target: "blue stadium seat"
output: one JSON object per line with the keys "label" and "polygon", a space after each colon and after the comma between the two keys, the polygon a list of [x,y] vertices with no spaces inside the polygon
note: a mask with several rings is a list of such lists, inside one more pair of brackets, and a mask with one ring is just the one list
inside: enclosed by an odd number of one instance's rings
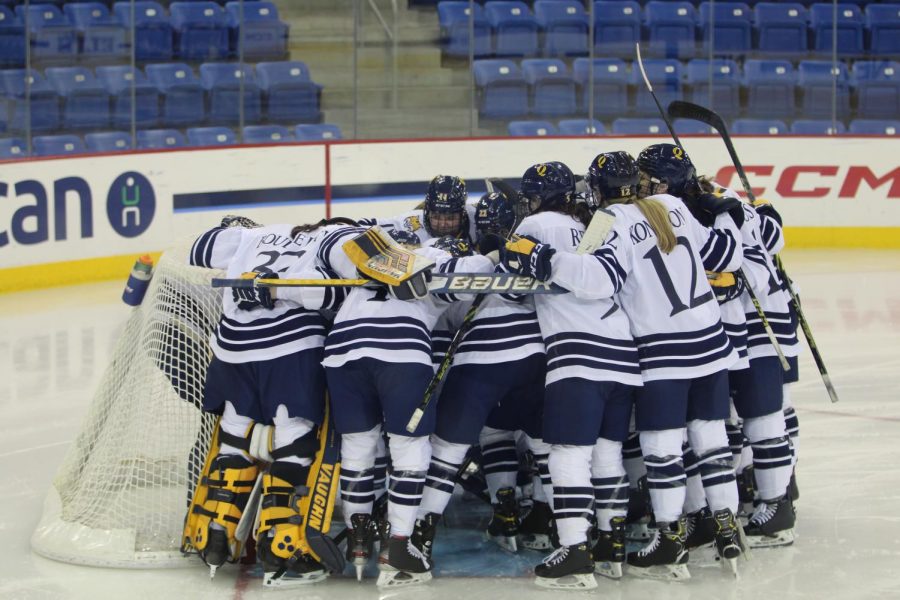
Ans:
{"label": "blue stadium seat", "polygon": [[563,61],[558,59],[525,59],[520,62],[523,75],[531,90],[531,112],[536,115],[543,116],[561,116],[570,115],[576,112],[576,102],[575,83]]}
{"label": "blue stadium seat", "polygon": [[892,61],[856,61],[853,66],[852,72],[854,85],[857,92],[857,115],[862,118],[875,119],[886,119],[897,118],[900,113],[900,63]]}
{"label": "blue stadium seat", "polygon": [[162,111],[160,117],[161,123],[167,125],[182,125],[199,124],[205,121],[205,100],[203,88],[191,69],[187,64],[181,63],[148,64],[145,70],[149,80],[155,86],[162,96]]}
{"label": "blue stadium seat", "polygon": [[[470,26],[470,4],[468,0],[450,1],[445,0],[438,3],[438,13],[442,42],[442,51],[449,56],[468,57],[470,52],[470,40],[469,36]],[[473,10],[472,25],[474,29],[474,57],[488,56],[493,52],[491,44],[491,27],[484,13],[482,6],[474,3]]]}
{"label": "blue stadium seat", "polygon": [[286,127],[277,125],[256,125],[254,126],[245,126],[243,129],[243,143],[248,144],[257,144],[278,143],[295,140],[290,131]]}
{"label": "blue stadium seat", "polygon": [[743,2],[702,2],[699,6],[699,25],[701,37],[704,45],[704,52],[710,52],[710,38],[713,37],[713,53],[718,54],[741,55],[750,51],[752,44],[752,12],[747,4]]}
{"label": "blue stadium seat", "polygon": [[259,84],[264,94],[267,117],[270,122],[321,122],[320,100],[321,86],[311,81],[307,65],[299,61],[285,61],[283,62],[265,62],[257,64],[256,71]]}
{"label": "blue stadium seat", "polygon": [[118,131],[112,131],[106,132],[89,133],[84,136],[84,141],[88,150],[92,152],[116,152],[132,149],[132,139],[129,133]]}
{"label": "blue stadium seat", "polygon": [[[145,0],[134,1],[134,32],[136,61],[167,61],[173,59],[173,30],[168,14],[158,2]],[[130,2],[120,2],[114,3],[114,13],[121,23],[130,30],[132,29],[132,6]]]}
{"label": "blue stadium seat", "polygon": [[[846,55],[861,55],[864,51],[864,40],[863,36],[864,20],[860,8],[855,4],[839,3],[837,7],[837,49],[839,54]],[[833,4],[825,2],[814,4],[810,7],[810,27],[813,38],[812,51],[819,53],[831,54],[834,23]]]}
{"label": "blue stadium seat", "polygon": [[189,146],[197,147],[214,146],[228,146],[237,144],[237,139],[234,131],[226,127],[217,126],[213,127],[206,127],[188,128],[186,132]]}
{"label": "blue stadium seat", "polygon": [[806,53],[808,49],[807,20],[807,11],[802,4],[794,2],[760,2],[755,5],[755,26],[757,34],[757,49],[762,52],[767,52],[781,54],[791,54]]}
{"label": "blue stadium seat", "polygon": [[105,4],[98,2],[70,2],[64,5],[64,11],[69,20],[76,28],[79,34],[79,50],[83,59],[99,61],[113,61],[126,58],[130,52],[127,29],[111,14]]}
{"label": "blue stadium seat", "polygon": [[829,118],[832,113],[832,83],[836,75],[836,106],[838,118],[846,118],[849,114],[850,107],[849,90],[849,79],[846,65],[838,62],[837,73],[833,73],[832,63],[828,61],[800,61],[798,71],[798,88],[801,98],[801,111],[805,118]]}
{"label": "blue stadium seat", "polygon": [[832,135],[845,133],[846,129],[842,121],[833,122],[829,120],[799,119],[795,121],[791,124],[790,133],[800,135]]}
{"label": "blue stadium seat", "polygon": [[900,3],[877,5],[869,3],[865,7],[866,25],[869,35],[869,41],[868,50],[875,55],[900,55]]}
{"label": "blue stadium seat", "polygon": [[337,125],[324,123],[325,124],[303,124],[297,125],[294,129],[295,138],[299,141],[311,141],[334,140],[342,139],[341,131]]}
{"label": "blue stadium seat", "polygon": [[612,121],[612,133],[618,135],[669,135],[664,121],[659,118],[620,118]]}
{"label": "blue stadium seat", "polygon": [[708,135],[716,133],[711,127],[693,119],[675,119],[672,124],[677,134],[682,135]]}
{"label": "blue stadium seat", "polygon": [[648,29],[649,50],[653,53],[671,58],[683,58],[693,56],[696,50],[695,31],[697,17],[695,8],[690,2],[673,0],[650,0],[644,7],[645,22]]}
{"label": "blue stadium seat", "polygon": [[27,147],[25,141],[19,138],[2,138],[0,141],[0,159],[13,159],[28,156]]}
{"label": "blue stadium seat", "polygon": [[574,61],[573,66],[574,78],[576,82],[582,89],[582,106],[587,107],[591,104],[591,67],[593,63],[593,105],[594,115],[604,117],[616,117],[621,116],[629,112],[628,94],[629,76],[625,62],[620,59],[595,59],[579,58]]}
{"label": "blue stadium seat", "polygon": [[475,84],[479,92],[479,112],[481,116],[488,118],[514,118],[527,115],[529,111],[528,94],[528,86],[517,64],[512,61],[504,59],[488,59],[475,61],[473,65]]}
{"label": "blue stadium seat", "polygon": [[[78,54],[77,33],[57,6],[47,4],[32,4],[27,7],[29,33],[32,62],[46,64],[53,63],[73,63]],[[15,8],[16,13],[24,24],[26,20],[26,6],[20,5]]]}
{"label": "blue stadium seat", "polygon": [[641,40],[641,8],[637,1],[630,0],[598,1],[594,3],[594,53],[598,56],[634,57],[635,43]]}
{"label": "blue stadium seat", "polygon": [[180,131],[173,129],[156,129],[152,130],[141,130],[137,131],[136,138],[138,149],[153,149],[178,148],[187,146],[187,142],[184,136]]}
{"label": "blue stadium seat", "polygon": [[32,152],[33,156],[58,156],[80,154],[85,153],[87,150],[81,138],[77,135],[65,134],[66,135],[43,136],[37,136],[32,139]]}
{"label": "blue stadium seat", "polygon": [[745,119],[737,119],[731,124],[730,133],[740,135],[776,135],[788,133],[788,129],[783,121],[777,120]]}
{"label": "blue stadium seat", "polygon": [[590,120],[586,119],[569,119],[559,121],[559,134],[572,136],[595,135],[602,135],[606,134],[606,129],[602,122],[595,119]]}
{"label": "blue stadium seat", "polygon": [[[7,101],[8,113],[8,121],[6,125],[6,130],[16,132],[26,132],[27,119],[30,111],[31,131],[42,132],[58,129],[60,120],[59,97],[53,88],[37,70],[33,69],[27,72],[23,69],[0,70],[3,94]],[[26,99],[26,78],[30,79],[28,95]]]}
{"label": "blue stadium seat", "polygon": [[288,57],[289,25],[280,19],[277,7],[270,1],[229,1],[225,5],[230,33],[230,45],[236,57],[243,56],[245,60],[282,60]]}
{"label": "blue stadium seat", "polygon": [[[649,59],[643,61],[647,76],[661,105],[665,107],[673,100],[682,99],[682,67],[678,60],[671,59]],[[632,83],[636,88],[635,113],[642,115],[658,114],[658,109],[644,83],[639,69],[633,67],[631,77]]]}
{"label": "blue stadium seat", "polygon": [[219,5],[211,1],[192,1],[190,2],[174,2],[169,5],[172,25],[175,33],[174,44],[177,56],[183,60],[198,61],[222,59],[229,55],[229,30],[225,13]]}
{"label": "blue stadium seat", "polygon": [[543,33],[543,55],[548,56],[573,55],[584,55],[588,53],[588,42],[589,20],[581,0],[535,0],[534,5],[535,16],[539,26]]}
{"label": "blue stadium seat", "polygon": [[503,0],[488,3],[485,7],[485,13],[494,33],[494,55],[499,56],[534,56],[538,54],[538,26],[536,20],[525,3],[520,1],[509,1]]}
{"label": "blue stadium seat", "polygon": [[244,122],[253,124],[260,121],[262,113],[262,93],[256,79],[252,65],[233,63],[205,63],[200,66],[200,81],[207,94],[209,110],[207,119],[213,123],[237,123],[243,113]]}
{"label": "blue stadium seat", "polygon": [[0,6],[0,67],[16,67],[23,66],[25,62],[25,35],[23,22],[8,6]]}
{"label": "blue stadium seat", "polygon": [[558,135],[558,130],[556,126],[548,121],[515,120],[517,121],[511,121],[508,125],[508,135],[516,137],[537,137]]}
{"label": "blue stadium seat", "polygon": [[889,135],[891,136],[900,135],[900,120],[883,120],[861,119],[857,119],[850,122],[849,132],[852,134],[873,135]]}
{"label": "blue stadium seat", "polygon": [[[707,106],[726,117],[737,116],[741,110],[740,98],[741,76],[738,64],[734,60],[716,59],[711,61],[707,59],[695,59],[688,62],[687,69],[687,83],[690,89],[689,98],[694,103]],[[710,75],[713,79],[710,86]],[[710,98],[710,88],[712,93]]]}
{"label": "blue stadium seat", "polygon": [[156,87],[149,82],[145,74],[139,70],[133,70],[130,66],[122,65],[96,67],[96,75],[98,80],[112,98],[112,121],[114,127],[130,128],[132,117],[132,92],[135,99],[134,119],[137,127],[152,127],[158,124],[159,118],[159,93]]}
{"label": "blue stadium seat", "polygon": [[101,129],[109,127],[110,119],[109,107],[110,101],[109,95],[102,85],[96,79],[91,71],[85,67],[55,67],[44,70],[47,80],[63,101],[62,114],[62,127],[68,129]]}
{"label": "blue stadium seat", "polygon": [[748,112],[763,117],[783,119],[789,119],[794,116],[796,108],[795,92],[797,77],[792,64],[785,60],[767,60],[747,59],[744,64],[744,81],[747,91],[747,106]]}

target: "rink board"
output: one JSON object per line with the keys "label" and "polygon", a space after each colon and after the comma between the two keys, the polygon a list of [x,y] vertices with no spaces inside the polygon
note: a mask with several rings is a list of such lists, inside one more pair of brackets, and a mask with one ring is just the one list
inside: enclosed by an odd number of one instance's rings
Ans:
{"label": "rink board", "polygon": [[[538,161],[561,160],[578,172],[586,171],[591,159],[600,152],[623,149],[635,154],[648,145],[668,138],[636,137],[572,138],[508,138],[339,142],[141,152],[58,159],[37,159],[0,163],[0,195],[5,196],[0,213],[0,292],[114,278],[125,279],[137,255],[159,251],[217,225],[224,214],[242,214],[263,223],[307,223],[328,216],[384,216],[405,212],[422,200],[428,181],[437,173],[461,175],[467,181],[471,198],[484,193],[484,177],[504,177],[514,182],[528,166]],[[772,201],[784,217],[791,247],[860,248],[900,248],[900,139],[883,137],[788,137],[739,137],[734,141],[756,194]],[[721,140],[714,136],[695,136],[682,141],[700,172],[714,175],[719,183],[741,189]]]}

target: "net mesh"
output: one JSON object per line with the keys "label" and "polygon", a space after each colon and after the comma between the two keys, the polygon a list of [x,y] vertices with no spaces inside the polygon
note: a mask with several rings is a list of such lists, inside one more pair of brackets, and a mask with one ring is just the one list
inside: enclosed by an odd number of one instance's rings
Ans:
{"label": "net mesh", "polygon": [[210,279],[223,273],[186,265],[188,245],[162,254],[142,304],[133,311],[117,344],[80,431],[56,477],[45,506],[44,515],[32,539],[32,548],[42,555],[67,562],[101,566],[143,567],[172,566],[188,562],[179,551],[183,521],[191,492],[207,452],[215,417],[200,411],[205,375],[212,356],[208,339],[221,314],[222,290],[211,288]]}

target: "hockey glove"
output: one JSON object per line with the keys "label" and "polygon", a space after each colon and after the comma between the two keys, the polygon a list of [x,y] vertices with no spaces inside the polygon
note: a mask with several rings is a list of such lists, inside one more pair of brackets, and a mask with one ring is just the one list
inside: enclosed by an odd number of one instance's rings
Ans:
{"label": "hockey glove", "polygon": [[715,272],[707,271],[707,278],[715,294],[717,301],[721,304],[737,298],[740,296],[744,288],[743,278],[736,277],[734,273],[726,272]]}
{"label": "hockey glove", "polygon": [[[274,308],[275,299],[272,298],[270,289],[267,287],[260,287],[254,282],[254,287],[232,288],[233,299],[238,309],[245,310],[252,310],[258,307],[269,309]],[[251,279],[279,279],[278,273],[251,272],[242,274],[242,278]]]}
{"label": "hockey glove", "polygon": [[397,285],[388,286],[389,294],[396,299],[405,301],[418,300],[424,298],[429,295],[428,284],[431,278],[430,271],[420,271],[408,279]]}
{"label": "hockey glove", "polygon": [[720,214],[727,212],[734,222],[737,228],[740,229],[744,221],[743,203],[739,200],[729,196],[720,196],[710,193],[702,193],[696,197],[696,202],[699,207],[713,216],[713,219]]}
{"label": "hockey glove", "polygon": [[551,258],[557,252],[552,246],[545,244],[530,236],[514,236],[513,240],[506,243],[501,252],[501,259],[504,265],[513,272],[528,276],[540,281],[548,281],[552,274]]}
{"label": "hockey glove", "polygon": [[782,219],[780,215],[774,207],[768,200],[757,198],[752,204],[758,214],[764,216],[771,218],[777,222],[779,226],[783,225]]}

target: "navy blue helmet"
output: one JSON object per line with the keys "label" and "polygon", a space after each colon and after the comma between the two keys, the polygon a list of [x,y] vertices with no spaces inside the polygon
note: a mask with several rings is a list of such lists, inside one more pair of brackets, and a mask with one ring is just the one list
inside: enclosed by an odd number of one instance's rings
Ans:
{"label": "navy blue helmet", "polygon": [[620,199],[636,196],[639,177],[638,166],[634,159],[629,153],[622,151],[617,151],[599,154],[592,162],[588,171],[588,182],[595,200],[599,206],[605,206]]}
{"label": "navy blue helmet", "polygon": [[520,193],[530,201],[532,211],[543,210],[555,210],[574,200],[576,182],[574,175],[569,167],[558,161],[535,164],[527,170],[522,177]]}
{"label": "navy blue helmet", "polygon": [[672,144],[657,144],[646,147],[638,156],[637,163],[641,176],[639,195],[643,197],[657,193],[666,193],[678,197],[682,197],[687,183],[695,179],[696,173],[694,166],[683,149]]}
{"label": "navy blue helmet", "polygon": [[455,176],[438,175],[432,179],[426,193],[424,205],[424,227],[431,236],[439,237],[445,235],[459,235],[463,232],[465,223],[465,206],[467,198],[466,186],[464,180]]}
{"label": "navy blue helmet", "polygon": [[436,239],[433,244],[433,247],[447,252],[455,258],[466,256],[471,256],[473,253],[472,248],[468,240],[463,238],[457,238],[449,235]]}
{"label": "navy blue helmet", "polygon": [[485,254],[499,248],[500,242],[508,238],[513,228],[516,224],[517,218],[514,202],[503,193],[495,191],[482,196],[475,208],[475,225],[477,236],[477,242],[480,252]]}
{"label": "navy blue helmet", "polygon": [[403,229],[392,229],[387,232],[397,243],[407,246],[417,247],[421,245],[421,240],[416,234]]}

